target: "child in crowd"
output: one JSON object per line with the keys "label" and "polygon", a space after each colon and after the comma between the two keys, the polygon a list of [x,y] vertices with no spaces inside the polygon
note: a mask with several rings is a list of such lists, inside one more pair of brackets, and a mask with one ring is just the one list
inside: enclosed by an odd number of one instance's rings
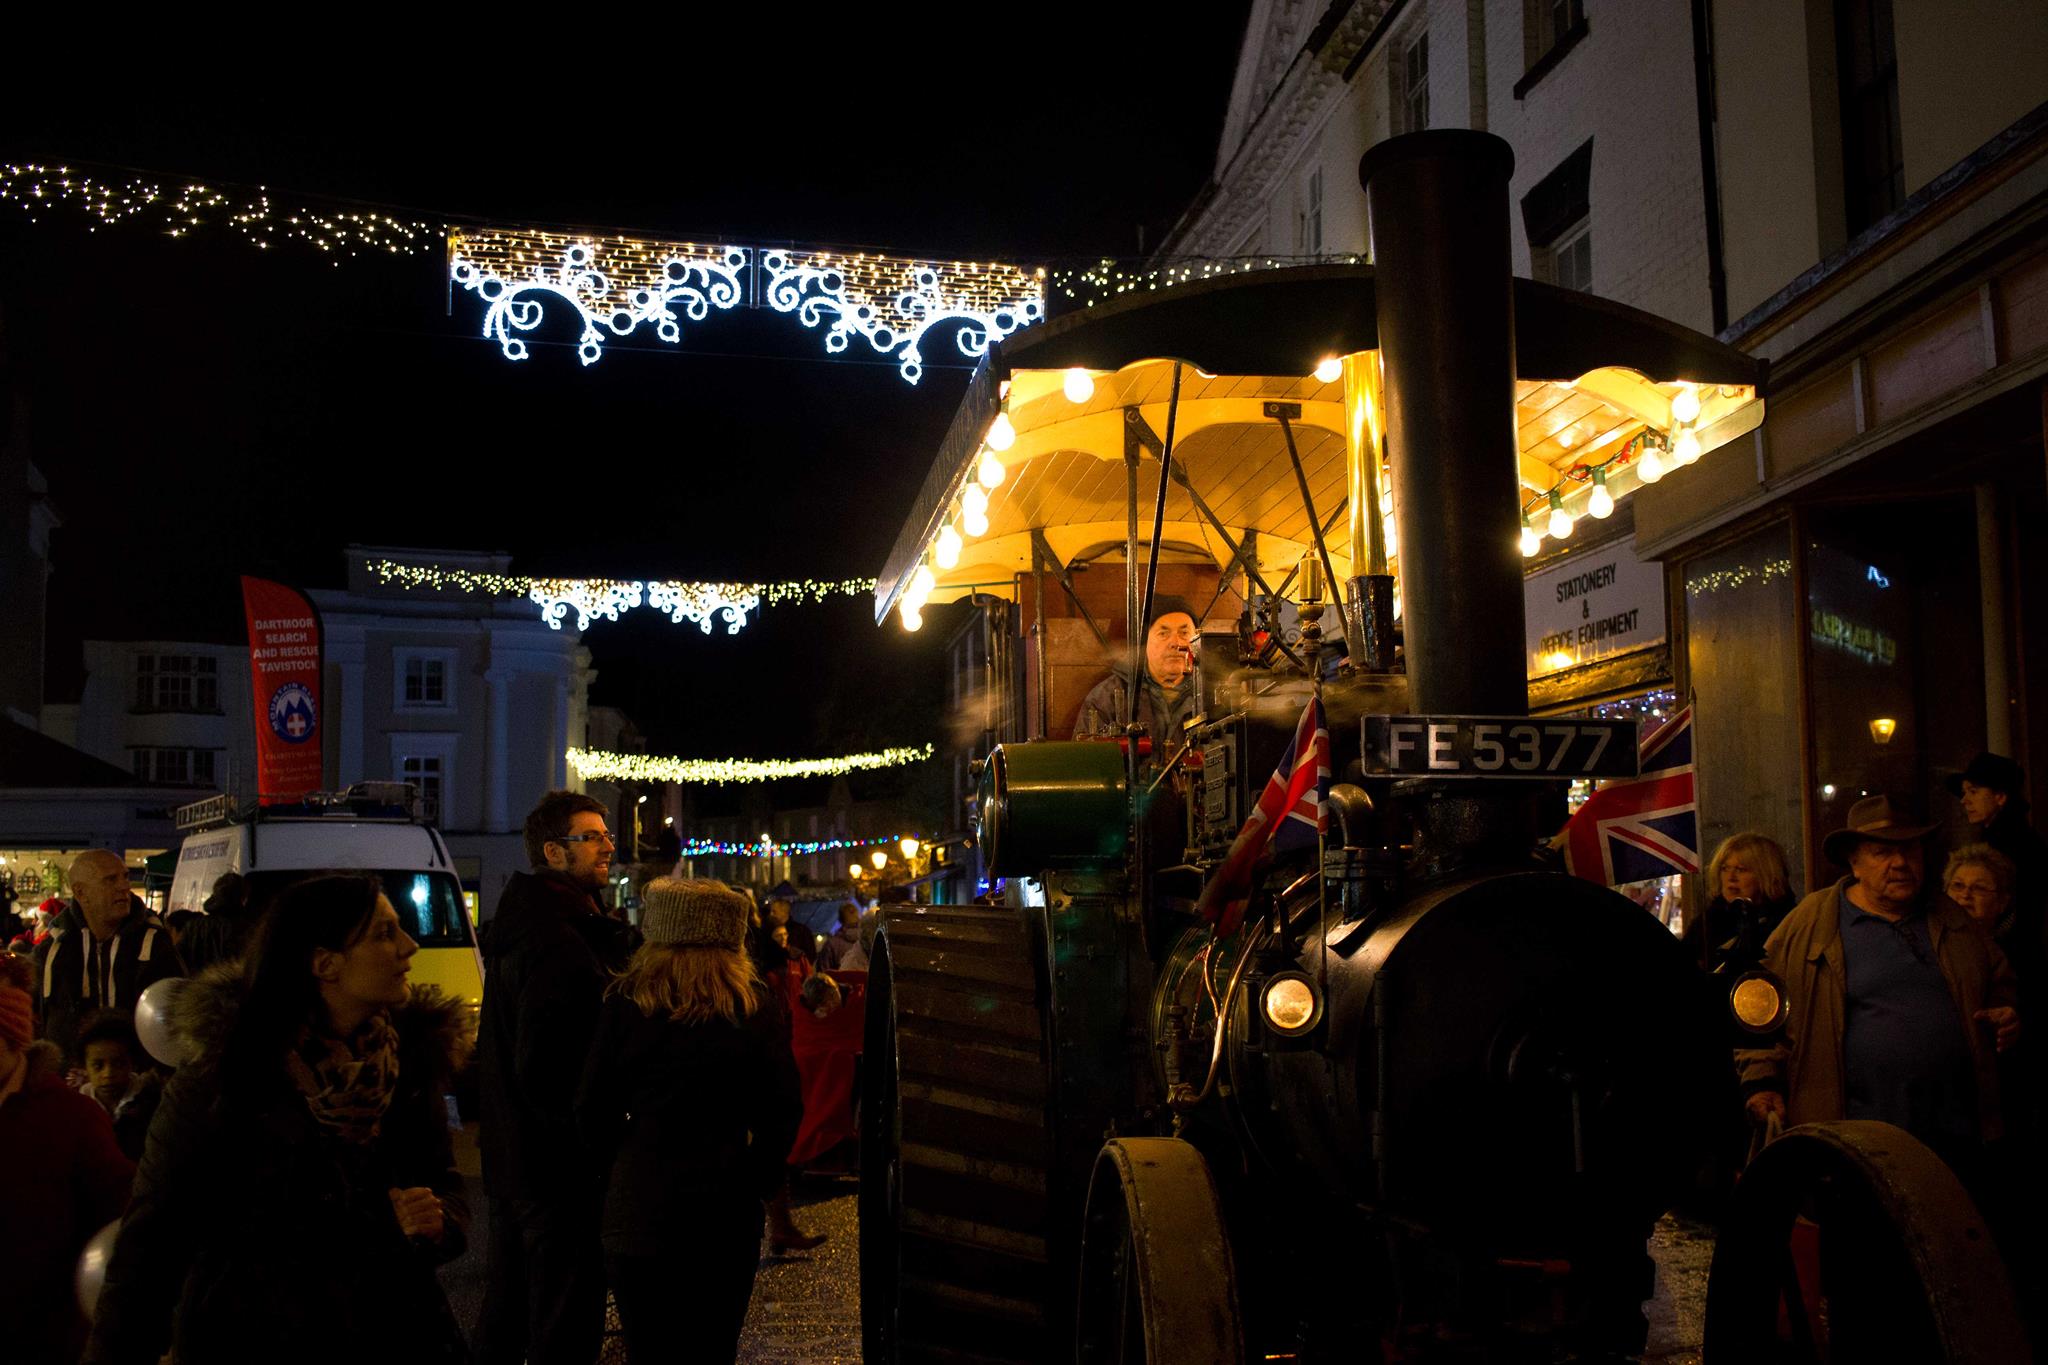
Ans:
{"label": "child in crowd", "polygon": [[83,1092],[96,1101],[110,1115],[118,1145],[129,1159],[139,1162],[150,1123],[162,1094],[162,1077],[143,1059],[131,1017],[110,1009],[93,1015],[81,1030],[78,1047],[78,1061],[84,1073]]}

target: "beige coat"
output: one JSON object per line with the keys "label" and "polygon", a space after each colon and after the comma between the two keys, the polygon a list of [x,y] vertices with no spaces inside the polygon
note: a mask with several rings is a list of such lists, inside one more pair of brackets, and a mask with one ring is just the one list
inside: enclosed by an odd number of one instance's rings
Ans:
{"label": "beige coat", "polygon": [[[1845,970],[1839,926],[1840,900],[1850,882],[1846,880],[1808,896],[1792,909],[1764,944],[1765,965],[1785,982],[1789,1011],[1783,1042],[1771,1048],[1737,1049],[1736,1061],[1745,1094],[1772,1089],[1786,1096],[1787,1125],[1843,1118],[1847,1100],[1844,1056]],[[1979,1009],[2016,1004],[2016,981],[2006,957],[1986,933],[1946,899],[1938,896],[1928,912],[1928,927],[1936,959],[1966,1030],[1974,1062],[1981,1134],[1988,1142],[2003,1134],[1995,1043],[1990,1030],[1972,1018]]]}

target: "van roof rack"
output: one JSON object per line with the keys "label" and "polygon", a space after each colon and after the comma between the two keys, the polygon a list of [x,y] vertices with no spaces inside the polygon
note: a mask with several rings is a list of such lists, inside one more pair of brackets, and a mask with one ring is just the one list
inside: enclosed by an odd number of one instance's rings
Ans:
{"label": "van roof rack", "polygon": [[413,823],[420,818],[416,784],[392,781],[365,781],[338,791],[309,793],[286,800],[273,799],[268,805],[259,801],[239,801],[231,795],[218,795],[179,807],[174,813],[175,828],[184,833],[249,821],[343,817]]}

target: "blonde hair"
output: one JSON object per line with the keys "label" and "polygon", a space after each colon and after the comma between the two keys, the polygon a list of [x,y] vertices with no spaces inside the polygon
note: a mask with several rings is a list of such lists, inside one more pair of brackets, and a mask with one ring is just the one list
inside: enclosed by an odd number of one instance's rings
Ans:
{"label": "blonde hair", "polygon": [[610,985],[609,992],[628,999],[649,1017],[663,1016],[684,1023],[720,1018],[735,1025],[759,1009],[762,982],[752,961],[745,953],[724,947],[649,943],[642,946]]}
{"label": "blonde hair", "polygon": [[1945,888],[1962,867],[1975,865],[1985,868],[1992,876],[2001,894],[2011,895],[2018,871],[2011,859],[1988,843],[1976,842],[1958,848],[1949,856],[1942,875],[1942,883]]}
{"label": "blonde hair", "polygon": [[1766,900],[1779,901],[1790,895],[1789,875],[1783,850],[1775,841],[1760,832],[1748,831],[1733,835],[1722,842],[1714,852],[1706,870],[1712,894],[1719,895],[1724,863],[1731,857],[1744,857],[1758,877],[1760,892]]}

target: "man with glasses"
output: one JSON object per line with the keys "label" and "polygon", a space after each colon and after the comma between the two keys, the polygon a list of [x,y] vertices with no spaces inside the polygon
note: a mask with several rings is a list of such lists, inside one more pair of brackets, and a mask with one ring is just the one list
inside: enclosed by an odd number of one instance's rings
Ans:
{"label": "man with glasses", "polygon": [[1945,896],[1924,896],[1924,838],[1934,827],[1910,816],[1884,795],[1857,801],[1844,828],[1826,836],[1824,851],[1851,875],[1798,903],[1765,943],[1765,965],[1785,982],[1789,1012],[1784,1038],[1774,1047],[1737,1051],[1749,1113],[1760,1124],[1773,1114],[1790,1124],[1847,1118],[1889,1121],[1928,1143],[1969,1183],[1978,1170],[1983,1146],[2003,1136],[1996,1054],[2016,1044],[2020,1031],[2014,976],[2002,951]]}
{"label": "man with glasses", "polygon": [[488,925],[483,951],[486,984],[479,1023],[480,1146],[490,1209],[486,1294],[474,1346],[478,1364],[588,1365],[598,1357],[603,1325],[604,1285],[599,1232],[603,1171],[575,1138],[572,1103],[590,1047],[607,979],[624,965],[637,943],[638,932],[605,916],[598,894],[607,886],[614,847],[603,804],[578,792],[548,793],[525,821],[524,842],[533,871],[511,876]]}

